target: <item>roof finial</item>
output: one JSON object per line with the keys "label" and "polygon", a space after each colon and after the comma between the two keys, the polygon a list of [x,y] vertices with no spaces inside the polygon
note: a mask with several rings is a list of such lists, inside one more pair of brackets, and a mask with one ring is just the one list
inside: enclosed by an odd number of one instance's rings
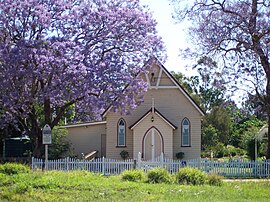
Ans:
{"label": "roof finial", "polygon": [[154,99],[154,98],[152,98],[152,113],[154,113],[154,109],[155,107],[154,104],[155,106]]}

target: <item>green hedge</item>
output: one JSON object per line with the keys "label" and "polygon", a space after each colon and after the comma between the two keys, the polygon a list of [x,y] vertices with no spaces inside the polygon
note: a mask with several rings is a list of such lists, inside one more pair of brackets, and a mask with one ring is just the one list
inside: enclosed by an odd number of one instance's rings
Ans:
{"label": "green hedge", "polygon": [[0,173],[2,173],[8,175],[12,175],[22,173],[29,173],[30,171],[30,167],[26,165],[15,163],[6,163],[4,164],[0,164]]}

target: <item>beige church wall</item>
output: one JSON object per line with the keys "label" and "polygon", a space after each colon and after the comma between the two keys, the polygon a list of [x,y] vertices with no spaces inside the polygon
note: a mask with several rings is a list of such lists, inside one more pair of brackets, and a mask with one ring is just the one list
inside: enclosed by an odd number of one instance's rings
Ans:
{"label": "beige church wall", "polygon": [[[144,102],[135,110],[129,115],[122,115],[119,113],[109,112],[106,117],[107,123],[107,157],[115,158],[119,159],[120,157],[119,153],[123,150],[127,150],[132,158],[133,154],[133,150],[135,154],[135,150],[133,148],[133,138],[132,131],[127,128],[133,124],[147,112],[151,108],[152,104],[152,98],[154,98],[154,105],[156,109],[178,128],[178,129],[174,131],[172,147],[172,156],[175,157],[175,153],[181,151],[185,153],[185,159],[191,159],[200,157],[201,144],[201,115],[195,107],[176,87],[172,89],[151,89],[147,91],[144,97]],[[189,119],[191,126],[191,147],[181,147],[181,122],[185,117]],[[117,148],[117,123],[120,118],[124,118],[126,122],[127,129],[127,133],[126,137],[127,143],[125,148]],[[134,147],[138,147],[138,145],[134,145]],[[140,149],[136,149],[136,153],[137,151]]]}
{"label": "beige church wall", "polygon": [[[111,113],[111,112],[106,116],[107,126],[107,135],[106,146],[107,144],[106,151],[106,156],[107,158],[116,159],[121,159],[120,152],[124,150],[128,152],[129,154],[129,158],[133,158],[133,137],[132,132],[128,127],[130,124],[130,120],[126,117],[128,116],[124,116],[119,113]],[[122,117],[125,121],[126,125],[126,146],[118,146],[117,144],[118,138],[117,140],[118,130],[118,122]]]}
{"label": "beige church wall", "polygon": [[68,129],[67,127],[68,133],[67,139],[71,142],[74,149],[75,154],[79,157],[83,156],[81,155],[82,153],[86,154],[96,150],[98,151],[97,156],[97,157],[101,157],[101,134],[106,134],[106,130],[105,128],[106,124],[96,124],[98,125],[70,127]]}

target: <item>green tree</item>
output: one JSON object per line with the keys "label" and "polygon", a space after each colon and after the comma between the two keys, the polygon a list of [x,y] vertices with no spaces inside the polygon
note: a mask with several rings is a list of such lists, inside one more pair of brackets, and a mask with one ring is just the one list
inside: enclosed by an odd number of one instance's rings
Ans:
{"label": "green tree", "polygon": [[214,57],[220,61],[223,65],[221,67],[222,72],[221,76],[226,77],[226,80],[230,86],[230,90],[244,89],[248,92],[255,92],[264,105],[267,114],[269,131],[268,136],[267,159],[270,159],[270,53],[270,48],[269,44],[270,38],[270,16],[269,1],[251,0],[225,0],[221,1],[209,0],[198,0],[188,1],[188,4],[181,4],[179,0],[171,0],[175,3],[176,9],[175,18],[180,21],[186,19],[192,21],[189,31],[190,36],[197,50],[190,54],[194,57],[209,56]]}
{"label": "green tree", "polygon": [[203,127],[208,127],[209,125],[213,125],[211,126],[214,127],[217,133],[218,142],[224,143],[226,146],[229,142],[229,138],[231,131],[232,126],[232,122],[231,117],[227,111],[223,106],[216,106],[209,112],[211,113],[207,114],[203,120]]}
{"label": "green tree", "polygon": [[66,157],[74,155],[71,144],[66,138],[68,131],[65,129],[57,127],[54,127],[52,131],[52,143],[53,144],[49,145],[48,150],[49,158],[52,159],[57,159]]}
{"label": "green tree", "polygon": [[209,125],[205,125],[202,130],[202,147],[207,150],[213,150],[213,149],[218,142],[218,133],[217,129],[210,124]]}
{"label": "green tree", "polygon": [[193,68],[197,69],[197,71],[199,74],[199,80],[198,84],[200,84],[196,86],[201,97],[201,107],[206,111],[207,111],[211,110],[213,106],[218,106],[225,102],[224,96],[225,98],[226,89],[224,85],[224,82],[218,71],[218,67],[217,63],[211,58],[205,56],[200,58],[197,62],[197,63]]}

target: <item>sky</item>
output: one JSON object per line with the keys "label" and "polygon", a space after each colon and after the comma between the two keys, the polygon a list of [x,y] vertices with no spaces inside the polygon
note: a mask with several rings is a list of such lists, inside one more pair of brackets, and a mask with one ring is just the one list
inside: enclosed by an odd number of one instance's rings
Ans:
{"label": "sky", "polygon": [[[164,65],[169,71],[180,72],[187,76],[191,76],[198,75],[196,71],[186,67],[188,65],[190,66],[196,62],[195,59],[193,62],[190,58],[189,60],[181,58],[179,48],[184,49],[193,45],[188,40],[187,29],[188,25],[183,23],[176,23],[172,17],[173,9],[174,11],[173,5],[170,5],[170,0],[141,0],[142,5],[148,5],[150,10],[153,14],[153,18],[158,22],[157,26],[158,34],[162,37],[163,41],[166,45],[168,58]],[[240,107],[241,101],[240,97],[244,95],[243,92],[236,92],[241,93],[236,95],[232,97]]]}
{"label": "sky", "polygon": [[167,51],[168,58],[164,65],[169,71],[181,72],[188,76],[194,75],[194,71],[187,71],[185,66],[192,61],[188,60],[184,60],[180,55],[179,48],[187,48],[189,44],[188,45],[187,35],[185,30],[187,27],[184,23],[180,24],[176,23],[172,17],[174,7],[170,4],[169,0],[141,0],[142,5],[148,5],[150,10],[153,14],[153,18],[157,20],[157,27],[158,33],[162,38],[165,44]]}

